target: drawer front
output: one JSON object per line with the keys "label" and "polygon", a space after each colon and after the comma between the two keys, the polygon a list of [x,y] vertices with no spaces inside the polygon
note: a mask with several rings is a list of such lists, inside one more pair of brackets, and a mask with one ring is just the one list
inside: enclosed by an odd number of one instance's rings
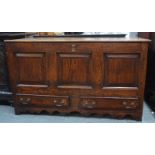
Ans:
{"label": "drawer front", "polygon": [[121,109],[124,110],[130,110],[138,108],[139,104],[139,103],[138,99],[115,99],[111,98],[95,97],[81,97],[80,100],[80,105],[79,103],[80,108],[85,109],[96,110],[94,109],[98,110],[102,109],[106,110],[110,109],[108,110],[118,110],[116,109],[121,110]]}
{"label": "drawer front", "polygon": [[53,97],[39,96],[34,96],[24,95],[20,95],[19,97],[18,95],[16,99],[17,105],[22,106],[33,106],[37,107],[35,106],[42,107],[49,107],[62,108],[69,107],[69,97],[67,96],[53,96],[55,97],[51,96]]}

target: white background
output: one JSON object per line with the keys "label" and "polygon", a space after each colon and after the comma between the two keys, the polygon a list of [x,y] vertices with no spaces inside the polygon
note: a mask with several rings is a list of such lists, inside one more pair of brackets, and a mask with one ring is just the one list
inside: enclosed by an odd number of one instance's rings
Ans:
{"label": "white background", "polygon": [[[94,0],[90,1],[86,0],[41,0],[11,0],[1,0],[0,5],[0,31],[3,32],[79,32],[147,32],[155,31],[155,17],[153,0],[145,0],[141,1],[137,0]],[[110,155],[114,154],[123,155],[145,154],[152,155],[154,151],[155,127],[154,123],[150,124],[142,124],[140,123],[128,124],[77,124],[68,124],[0,124],[0,155],[8,155],[12,154],[19,155],[64,155],[62,154],[71,155]]]}

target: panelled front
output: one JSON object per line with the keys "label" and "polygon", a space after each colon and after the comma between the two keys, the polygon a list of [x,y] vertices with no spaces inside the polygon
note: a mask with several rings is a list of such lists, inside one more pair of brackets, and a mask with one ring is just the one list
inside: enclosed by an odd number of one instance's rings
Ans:
{"label": "panelled front", "polygon": [[17,43],[13,51],[13,60],[11,66],[13,70],[16,70],[16,78],[13,80],[16,80],[16,89],[25,93],[35,93],[48,94],[52,93],[65,95],[67,94],[72,95],[73,93],[78,95],[83,94],[109,96],[113,93],[114,96],[137,96],[138,93],[140,73],[140,62],[142,59],[140,52],[141,50],[141,44],[135,43],[113,43],[113,47],[110,43],[38,43]]}

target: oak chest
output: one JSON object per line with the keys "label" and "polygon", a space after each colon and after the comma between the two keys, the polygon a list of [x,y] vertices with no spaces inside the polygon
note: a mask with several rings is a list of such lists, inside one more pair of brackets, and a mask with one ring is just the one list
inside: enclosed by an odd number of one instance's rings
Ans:
{"label": "oak chest", "polygon": [[28,112],[31,113],[39,113],[46,110],[49,113],[59,112],[63,114],[66,114],[74,112],[78,112],[83,115],[99,115],[104,116],[106,115],[114,117],[122,118],[129,115],[132,119],[141,120],[143,108],[143,98],[146,72],[147,54],[149,40],[137,38],[132,39],[126,38],[79,38],[81,37],[76,38],[72,37],[66,38],[48,37],[50,38],[32,38],[20,39],[9,41],[5,41],[6,45],[8,66],[11,86],[14,98],[14,105],[16,114]]}

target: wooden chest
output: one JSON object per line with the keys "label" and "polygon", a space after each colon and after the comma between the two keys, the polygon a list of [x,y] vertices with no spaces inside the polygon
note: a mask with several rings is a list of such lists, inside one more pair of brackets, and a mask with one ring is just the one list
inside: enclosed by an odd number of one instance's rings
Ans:
{"label": "wooden chest", "polygon": [[63,114],[66,114],[74,112],[78,112],[83,115],[98,115],[122,118],[129,116],[134,119],[141,120],[143,108],[143,98],[145,82],[148,44],[150,40],[137,38],[133,39],[121,38],[85,38],[75,37],[63,38],[54,37],[52,38],[32,38],[20,39],[9,41],[5,41],[7,52],[7,58],[11,87],[14,98],[14,105],[16,114],[28,112],[31,113],[39,113],[46,110],[49,113],[59,112]]}

